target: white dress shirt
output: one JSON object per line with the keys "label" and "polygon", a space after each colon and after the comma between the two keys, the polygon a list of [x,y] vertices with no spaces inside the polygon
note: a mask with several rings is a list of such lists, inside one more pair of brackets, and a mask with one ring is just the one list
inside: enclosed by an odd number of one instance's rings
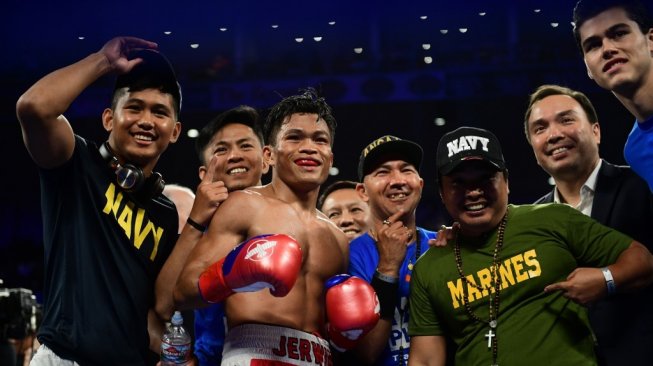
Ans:
{"label": "white dress shirt", "polygon": [[[574,208],[580,211],[587,216],[591,216],[592,209],[593,205],[593,201],[597,179],[598,173],[603,161],[599,159],[598,163],[586,181],[583,185],[580,190],[580,196],[581,198],[579,202]],[[556,186],[554,190],[554,194],[553,201],[556,203],[563,203],[560,199],[560,195]]]}

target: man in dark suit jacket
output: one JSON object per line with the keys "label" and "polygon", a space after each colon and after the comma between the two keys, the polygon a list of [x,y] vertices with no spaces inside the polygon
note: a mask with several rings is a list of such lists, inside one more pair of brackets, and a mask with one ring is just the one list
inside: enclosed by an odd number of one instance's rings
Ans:
{"label": "man in dark suit jacket", "polygon": [[[629,167],[612,165],[599,157],[600,129],[595,110],[588,98],[580,92],[554,85],[542,85],[531,96],[525,119],[525,132],[539,165],[553,177],[556,187],[534,203],[556,202],[569,204],[605,225],[621,231],[647,246],[649,250],[653,250],[653,197],[646,182],[632,171]],[[653,286],[632,294],[619,293],[617,284],[617,294],[589,306],[590,320],[598,342],[597,351],[601,364],[610,366],[621,365],[650,365],[653,360],[653,307]]]}

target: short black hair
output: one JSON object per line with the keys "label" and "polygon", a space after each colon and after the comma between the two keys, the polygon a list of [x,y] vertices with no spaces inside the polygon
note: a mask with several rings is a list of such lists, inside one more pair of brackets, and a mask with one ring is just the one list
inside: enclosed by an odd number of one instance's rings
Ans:
{"label": "short black hair", "polygon": [[579,0],[576,5],[573,11],[573,20],[574,26],[573,31],[579,50],[583,53],[580,37],[580,27],[589,19],[594,17],[602,12],[612,8],[622,8],[630,19],[636,23],[643,34],[646,34],[653,25],[653,21],[646,5],[642,2],[638,0]]}
{"label": "short black hair", "polygon": [[264,142],[259,113],[253,107],[242,105],[221,113],[206,124],[201,130],[195,142],[195,149],[201,165],[206,165],[203,154],[206,148],[215,134],[219,132],[224,126],[231,124],[241,124],[250,127],[253,131],[263,147]]}
{"label": "short black hair", "polygon": [[290,96],[283,99],[272,107],[266,118],[263,130],[266,143],[273,146],[276,144],[275,138],[280,128],[289,116],[296,113],[303,113],[318,114],[318,121],[321,117],[326,123],[329,130],[332,147],[335,137],[335,129],[337,124],[331,108],[326,102],[323,97],[320,97],[314,88],[308,88],[303,90],[302,94]]}
{"label": "short black hair", "polygon": [[317,209],[321,210],[325,200],[332,193],[339,190],[346,189],[356,189],[357,183],[358,182],[343,180],[341,181],[337,181],[333,183],[326,187],[319,197],[317,203]]}
{"label": "short black hair", "polygon": [[573,98],[582,108],[586,114],[589,122],[593,124],[598,122],[598,118],[597,113],[593,105],[587,96],[583,93],[563,86],[552,84],[546,84],[539,87],[530,95],[529,102],[524,119],[524,131],[528,142],[531,143],[528,122],[530,118],[534,104],[539,101],[547,97],[555,95],[564,95]]}

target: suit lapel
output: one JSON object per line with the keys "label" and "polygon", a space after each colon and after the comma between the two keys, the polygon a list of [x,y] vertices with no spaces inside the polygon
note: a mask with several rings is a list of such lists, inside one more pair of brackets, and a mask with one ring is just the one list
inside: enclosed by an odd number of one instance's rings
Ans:
{"label": "suit lapel", "polygon": [[553,191],[550,192],[533,203],[536,204],[542,204],[554,202],[553,201],[554,194]]}
{"label": "suit lapel", "polygon": [[617,193],[622,181],[620,172],[618,168],[607,162],[604,160],[598,174],[593,203],[591,217],[600,222],[607,223],[609,215],[613,208]]}

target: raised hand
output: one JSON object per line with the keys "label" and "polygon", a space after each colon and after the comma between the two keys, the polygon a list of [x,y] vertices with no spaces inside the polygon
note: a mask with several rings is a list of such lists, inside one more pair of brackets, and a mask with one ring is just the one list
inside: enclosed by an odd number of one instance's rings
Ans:
{"label": "raised hand", "polygon": [[430,247],[443,247],[447,245],[449,241],[455,239],[460,229],[460,225],[458,222],[454,222],[450,228],[444,225],[441,226],[437,233],[437,237],[434,239],[429,239],[428,243]]}
{"label": "raised hand", "polygon": [[228,190],[223,181],[215,181],[215,170],[218,160],[217,156],[213,156],[209,163],[205,174],[196,191],[196,195],[190,215],[192,220],[206,227],[210,221],[220,204],[226,200],[228,196]]}
{"label": "raised hand", "polygon": [[375,233],[375,239],[377,243],[377,249],[379,253],[379,259],[378,270],[382,273],[390,275],[392,273],[397,274],[406,254],[407,246],[413,239],[414,232],[408,229],[399,218],[404,214],[404,210],[399,210],[388,218],[383,221],[381,225],[376,224]]}
{"label": "raised hand", "polygon": [[133,67],[142,62],[142,59],[138,58],[129,61],[129,54],[133,51],[140,49],[151,49],[156,50],[158,46],[156,43],[135,37],[116,37],[106,43],[99,52],[105,56],[112,70],[118,74],[128,73]]}

